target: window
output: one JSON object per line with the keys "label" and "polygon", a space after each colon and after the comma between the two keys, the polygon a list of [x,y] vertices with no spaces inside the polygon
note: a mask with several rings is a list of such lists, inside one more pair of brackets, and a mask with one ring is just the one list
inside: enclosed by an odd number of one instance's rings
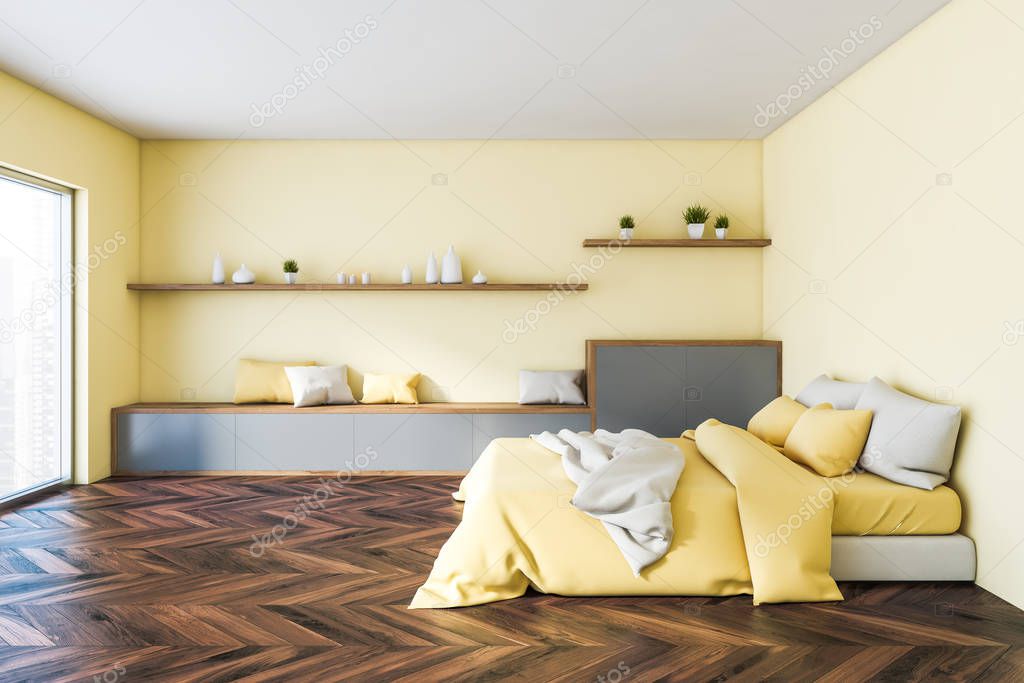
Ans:
{"label": "window", "polygon": [[73,270],[71,252],[72,214],[72,192],[67,188],[0,168],[0,501],[70,479],[71,470],[71,331]]}

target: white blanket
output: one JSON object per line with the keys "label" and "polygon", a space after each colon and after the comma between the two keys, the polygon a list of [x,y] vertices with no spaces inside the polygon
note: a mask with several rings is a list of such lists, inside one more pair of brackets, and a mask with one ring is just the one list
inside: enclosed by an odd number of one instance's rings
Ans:
{"label": "white blanket", "polygon": [[578,487],[572,501],[574,506],[602,522],[636,576],[646,567],[660,559],[667,551],[673,538],[673,525],[670,502],[685,464],[682,453],[677,447],[642,430],[628,429],[617,434],[603,430],[575,433],[563,428],[557,435],[547,432],[530,436],[539,444],[560,455],[565,473]]}

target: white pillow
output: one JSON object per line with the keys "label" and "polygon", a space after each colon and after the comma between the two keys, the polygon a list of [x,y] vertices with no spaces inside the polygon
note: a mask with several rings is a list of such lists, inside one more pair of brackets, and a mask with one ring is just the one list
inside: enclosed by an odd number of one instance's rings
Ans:
{"label": "white pillow", "polygon": [[823,374],[815,378],[796,395],[795,400],[800,403],[810,408],[823,403],[829,403],[837,410],[849,410],[854,409],[867,384],[861,383],[845,382],[831,379],[827,375]]}
{"label": "white pillow", "polygon": [[300,366],[284,368],[291,386],[295,407],[303,407],[328,404],[353,404],[355,400],[347,381],[347,366]]}
{"label": "white pillow", "polygon": [[864,409],[873,411],[874,415],[867,441],[859,462],[863,469],[895,482],[919,488],[931,490],[948,480],[961,419],[961,407],[934,403],[910,396],[895,389],[876,377],[870,380],[856,405],[857,410]]}
{"label": "white pillow", "polygon": [[520,370],[519,377],[520,404],[586,404],[582,389],[583,370],[561,371],[542,371]]}

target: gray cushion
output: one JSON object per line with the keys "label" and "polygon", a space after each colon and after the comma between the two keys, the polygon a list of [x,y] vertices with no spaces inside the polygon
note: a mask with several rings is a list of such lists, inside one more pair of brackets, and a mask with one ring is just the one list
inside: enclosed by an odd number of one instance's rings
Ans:
{"label": "gray cushion", "polygon": [[520,404],[585,404],[585,400],[582,389],[583,370],[559,371],[541,371],[521,370],[519,376]]}
{"label": "gray cushion", "polygon": [[859,464],[863,469],[895,482],[924,489],[933,489],[948,480],[961,419],[961,407],[933,403],[913,397],[894,389],[877,377],[869,381],[855,407],[873,411],[873,421]]}
{"label": "gray cushion", "polygon": [[853,410],[866,385],[862,383],[845,382],[831,379],[827,375],[823,374],[815,378],[796,395],[795,400],[808,407],[813,407],[822,403],[829,403],[837,410]]}

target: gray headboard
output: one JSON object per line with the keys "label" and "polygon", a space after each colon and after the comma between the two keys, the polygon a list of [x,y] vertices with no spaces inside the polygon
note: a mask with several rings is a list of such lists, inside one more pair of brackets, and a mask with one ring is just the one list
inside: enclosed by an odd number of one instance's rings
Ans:
{"label": "gray headboard", "polygon": [[745,341],[655,341],[589,340],[587,344],[588,394],[595,411],[595,426],[615,432],[628,428],[640,428],[662,437],[677,437],[686,429],[694,428],[708,418],[716,418],[726,423],[745,427],[751,416],[772,399],[781,394],[782,345],[779,341],[755,340]]}

